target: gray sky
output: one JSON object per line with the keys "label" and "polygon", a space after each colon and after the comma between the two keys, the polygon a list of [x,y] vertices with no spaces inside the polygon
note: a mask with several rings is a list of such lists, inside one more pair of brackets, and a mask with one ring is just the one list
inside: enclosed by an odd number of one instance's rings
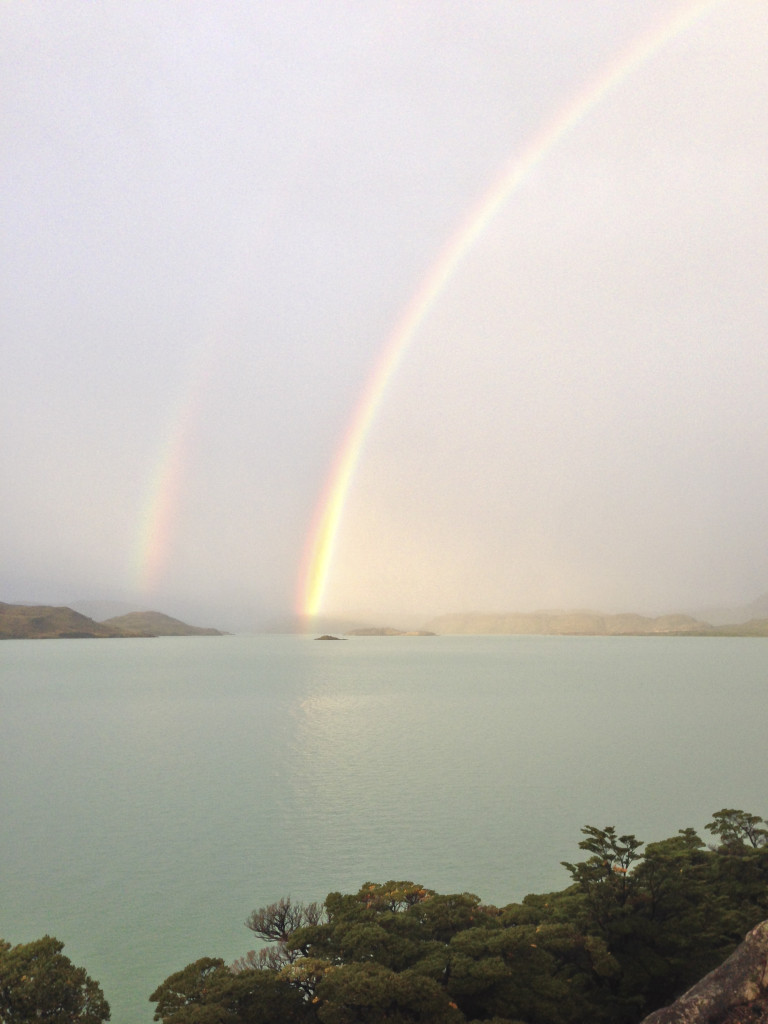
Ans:
{"label": "gray sky", "polygon": [[[582,0],[151,3],[9,1],[0,7],[2,422],[3,513],[0,600],[63,601],[105,597],[244,629],[293,610],[310,526],[358,401],[400,314],[462,219],[518,151],[624,48],[689,4]],[[768,346],[766,342],[768,9],[762,0],[721,0],[609,93],[547,155],[504,207],[463,262],[406,352],[369,433],[345,507],[322,611],[391,619],[452,611],[582,607],[659,612],[749,600],[768,589]]]}

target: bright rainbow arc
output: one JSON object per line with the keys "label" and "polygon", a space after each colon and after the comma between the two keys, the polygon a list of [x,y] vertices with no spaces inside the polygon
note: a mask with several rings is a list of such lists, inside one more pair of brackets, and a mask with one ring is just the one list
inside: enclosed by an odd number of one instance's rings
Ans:
{"label": "bright rainbow arc", "polygon": [[519,187],[560,141],[572,130],[612,91],[721,0],[699,0],[685,6],[660,25],[648,31],[610,62],[594,80],[585,87],[538,132],[521,154],[513,158],[496,181],[474,206],[445,246],[398,321],[375,365],[328,478],[314,517],[302,566],[298,598],[298,613],[313,618],[319,612],[327,584],[345,505],[367,436],[379,410],[384,394],[404,355],[422,324],[456,271],[490,223]]}

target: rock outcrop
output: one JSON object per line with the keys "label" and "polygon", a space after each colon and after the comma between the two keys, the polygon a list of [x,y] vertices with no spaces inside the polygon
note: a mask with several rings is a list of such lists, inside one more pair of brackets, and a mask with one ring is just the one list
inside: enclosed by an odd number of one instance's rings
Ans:
{"label": "rock outcrop", "polygon": [[768,920],[753,928],[744,941],[728,959],[689,990],[670,1006],[656,1011],[644,1019],[643,1024],[747,1024],[768,1024]]}

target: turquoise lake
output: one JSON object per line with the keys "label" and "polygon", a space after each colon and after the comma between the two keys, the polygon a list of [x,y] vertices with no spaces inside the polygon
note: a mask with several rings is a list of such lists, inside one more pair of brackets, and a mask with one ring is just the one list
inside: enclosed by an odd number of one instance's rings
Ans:
{"label": "turquoise lake", "polygon": [[1,936],[16,944],[50,933],[65,942],[65,952],[100,982],[111,1005],[113,1024],[149,1024],[153,1009],[147,997],[167,975],[205,954],[232,960],[256,945],[243,923],[251,910],[289,894],[298,899],[321,899],[331,890],[356,891],[363,882],[406,878],[442,892],[470,891],[501,906],[532,892],[563,888],[570,881],[559,861],[578,859],[581,826],[612,824],[649,842],[690,825],[702,832],[713,812],[728,805],[768,816],[768,640],[716,638],[478,637],[373,637],[326,643],[291,635],[139,640],[4,641],[0,646],[0,790]]}

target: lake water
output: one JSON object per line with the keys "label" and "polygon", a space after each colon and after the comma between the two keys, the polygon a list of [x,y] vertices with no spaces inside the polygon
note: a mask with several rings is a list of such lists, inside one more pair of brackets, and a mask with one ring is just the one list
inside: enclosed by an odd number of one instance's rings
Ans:
{"label": "lake water", "polygon": [[727,805],[767,815],[768,641],[750,639],[539,637],[357,638],[335,643],[285,636],[138,640],[3,641],[0,645],[0,863],[2,867],[0,935],[16,944],[51,933],[66,943],[65,952],[103,985],[115,1024],[147,1024],[153,1013],[147,997],[167,975],[205,954],[231,960],[256,945],[243,923],[251,910],[289,894],[298,899],[322,899],[330,890],[355,891],[367,880],[410,879],[442,892],[470,891],[501,906],[532,892],[563,888],[570,880],[559,861],[577,859],[581,826],[613,824],[650,842],[690,825],[701,831],[713,812]]}

